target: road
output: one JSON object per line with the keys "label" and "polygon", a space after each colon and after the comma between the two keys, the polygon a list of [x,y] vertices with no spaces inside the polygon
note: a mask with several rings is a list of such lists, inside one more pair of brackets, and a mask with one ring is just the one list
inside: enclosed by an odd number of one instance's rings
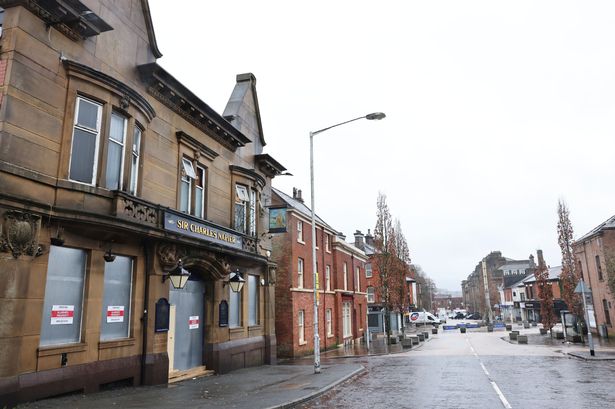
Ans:
{"label": "road", "polygon": [[522,345],[512,344],[502,339],[509,334],[502,331],[489,333],[484,331],[462,334],[458,331],[447,331],[434,336],[418,349],[399,354],[365,358],[352,358],[350,362],[360,363],[368,369],[364,374],[301,406],[301,408],[544,408],[615,408],[615,390],[612,381],[615,370],[615,361],[585,361],[567,356],[562,352],[567,346]]}

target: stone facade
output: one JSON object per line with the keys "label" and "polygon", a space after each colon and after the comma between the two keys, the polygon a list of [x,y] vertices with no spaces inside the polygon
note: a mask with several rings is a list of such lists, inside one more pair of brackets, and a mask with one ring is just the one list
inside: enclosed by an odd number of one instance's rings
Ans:
{"label": "stone facade", "polygon": [[[0,308],[4,311],[0,324],[0,401],[11,403],[78,391],[89,392],[113,383],[144,384],[166,383],[179,358],[170,348],[173,329],[188,326],[178,311],[173,328],[174,308],[169,281],[162,278],[182,264],[202,286],[201,316],[190,317],[190,328],[200,328],[203,334],[197,343],[202,350],[195,365],[221,372],[243,367],[275,362],[274,294],[275,266],[268,258],[271,242],[261,233],[267,230],[268,212],[262,201],[271,194],[271,179],[285,169],[262,150],[264,145],[253,74],[241,74],[223,115],[219,115],[155,62],[159,57],[147,0],[88,0],[78,4],[91,12],[66,16],[55,1],[6,1],[0,1],[5,10],[0,45],[1,108],[0,114]],[[232,296],[226,282],[231,271],[242,273],[247,282],[240,296],[239,323],[231,329],[223,313]],[[123,274],[124,301],[110,301],[116,294],[112,271]],[[170,318],[171,325],[164,326],[164,317]]]}

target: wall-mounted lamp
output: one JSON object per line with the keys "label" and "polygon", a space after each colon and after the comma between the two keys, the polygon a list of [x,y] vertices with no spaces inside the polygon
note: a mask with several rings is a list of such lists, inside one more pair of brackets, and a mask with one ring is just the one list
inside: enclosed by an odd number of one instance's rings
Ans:
{"label": "wall-mounted lamp", "polygon": [[63,246],[65,241],[63,235],[63,228],[58,225],[56,232],[55,237],[51,237],[50,240],[51,244],[55,246]]}
{"label": "wall-mounted lamp", "polygon": [[187,283],[188,280],[191,274],[190,272],[183,268],[182,260],[180,259],[176,268],[175,268],[161,278],[163,283],[168,279],[171,281],[173,288],[178,289],[183,289]]}
{"label": "wall-mounted lamp", "polygon": [[245,280],[242,276],[241,272],[238,269],[234,272],[230,273],[228,281],[223,282],[225,287],[228,284],[233,292],[237,293],[241,291],[244,285],[245,281]]}
{"label": "wall-mounted lamp", "polygon": [[112,262],[115,260],[116,256],[111,252],[111,248],[109,248],[105,253],[103,257],[106,262]]}

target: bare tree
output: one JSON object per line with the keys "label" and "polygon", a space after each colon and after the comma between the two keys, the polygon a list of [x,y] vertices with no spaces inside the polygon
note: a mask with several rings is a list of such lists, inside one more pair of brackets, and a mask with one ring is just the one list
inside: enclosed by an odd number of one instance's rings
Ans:
{"label": "bare tree", "polygon": [[391,306],[394,311],[398,312],[402,315],[401,326],[402,333],[404,330],[404,325],[403,314],[409,304],[407,298],[403,296],[406,288],[406,278],[409,274],[410,268],[410,254],[407,242],[402,230],[400,221],[396,219],[393,233],[394,235],[394,251],[396,256],[393,264],[393,268],[390,275],[390,288],[395,290],[391,298]]}
{"label": "bare tree", "polygon": [[569,211],[565,203],[561,200],[558,201],[558,222],[557,226],[558,236],[558,242],[561,250],[562,260],[562,271],[560,276],[560,280],[562,287],[562,297],[566,304],[570,312],[574,313],[579,318],[583,318],[582,301],[579,295],[574,292],[578,283],[580,278],[575,266],[574,252],[572,247],[573,237],[573,230],[569,215]]}
{"label": "bare tree", "polygon": [[393,270],[396,256],[394,250],[394,233],[391,215],[386,200],[386,195],[379,193],[377,201],[377,220],[374,232],[375,258],[375,263],[379,276],[379,286],[378,290],[384,309],[384,328],[389,343],[391,331],[389,320],[392,307],[391,290]]}
{"label": "bare tree", "polygon": [[538,289],[538,297],[540,301],[541,309],[541,320],[544,328],[550,331],[552,337],[552,329],[555,324],[555,317],[553,311],[554,302],[553,297],[553,293],[551,284],[548,280],[549,276],[549,269],[544,261],[541,251],[538,254],[538,265],[535,271],[536,282]]}

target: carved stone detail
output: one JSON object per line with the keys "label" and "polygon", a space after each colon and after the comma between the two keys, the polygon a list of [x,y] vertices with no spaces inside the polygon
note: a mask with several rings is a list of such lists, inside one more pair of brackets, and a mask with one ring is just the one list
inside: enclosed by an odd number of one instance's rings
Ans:
{"label": "carved stone detail", "polygon": [[138,202],[130,199],[126,197],[119,198],[120,202],[120,209],[121,215],[125,218],[131,218],[141,222],[143,222],[154,225],[158,225],[158,216],[157,209]]}
{"label": "carved stone detail", "polygon": [[257,251],[257,239],[251,237],[245,236],[244,236],[242,240],[242,242],[243,250],[246,251],[254,253],[258,252]]}
{"label": "carved stone detail", "polygon": [[164,243],[158,245],[157,251],[159,263],[163,271],[170,271],[178,265],[179,259],[183,258],[186,254],[185,249],[174,244]]}
{"label": "carved stone detail", "polygon": [[38,240],[41,222],[41,217],[37,215],[15,211],[7,211],[4,215],[4,221],[0,228],[0,251],[12,253],[13,257],[17,258],[23,254],[31,256],[37,256],[40,252]]}

